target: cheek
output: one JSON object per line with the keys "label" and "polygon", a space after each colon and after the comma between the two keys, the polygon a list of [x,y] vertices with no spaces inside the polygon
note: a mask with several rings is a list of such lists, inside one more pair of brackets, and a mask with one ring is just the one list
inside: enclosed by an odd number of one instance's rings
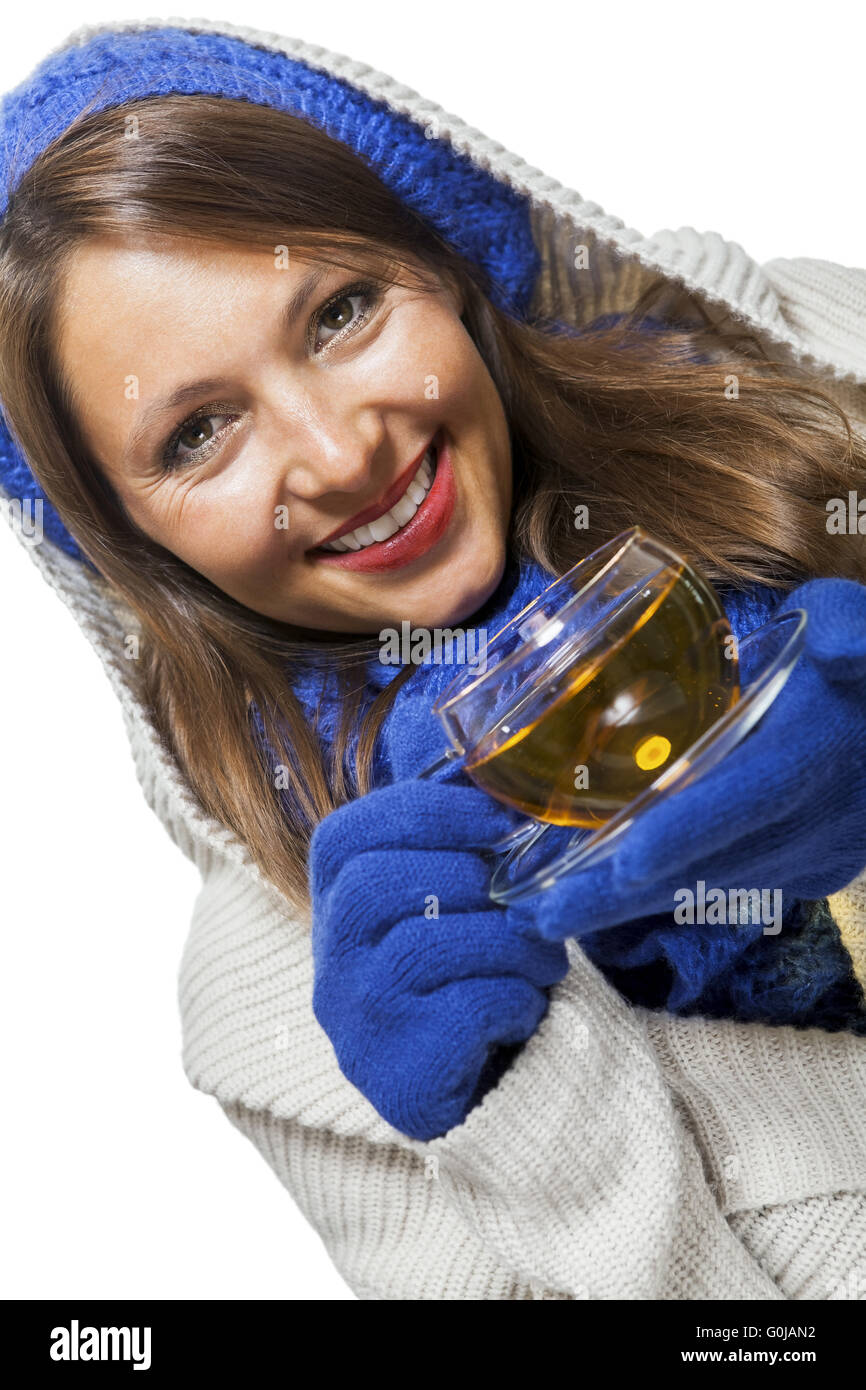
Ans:
{"label": "cheek", "polygon": [[164,544],[188,564],[213,578],[238,584],[269,578],[285,560],[288,543],[287,518],[275,513],[263,499],[237,482],[225,485],[215,481],[189,490],[183,498],[176,498],[163,511],[160,527]]}
{"label": "cheek", "polygon": [[480,374],[484,372],[483,365],[460,321],[453,316],[420,302],[402,308],[370,350],[358,359],[358,381],[370,399],[380,400],[385,404],[423,405],[434,418],[438,410],[457,411],[468,417],[477,407]]}

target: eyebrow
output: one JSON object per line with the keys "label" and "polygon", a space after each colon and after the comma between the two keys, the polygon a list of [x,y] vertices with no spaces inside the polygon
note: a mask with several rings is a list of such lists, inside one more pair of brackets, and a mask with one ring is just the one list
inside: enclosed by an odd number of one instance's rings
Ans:
{"label": "eyebrow", "polygon": [[[142,414],[138,423],[131,429],[123,449],[122,463],[127,466],[155,423],[169,415],[188,403],[204,396],[214,396],[224,389],[224,380],[219,378],[206,378],[181,385],[168,395],[150,404]],[[332,267],[318,266],[305,275],[290,296],[280,315],[280,328],[284,332],[291,330],[316,287],[329,272]]]}

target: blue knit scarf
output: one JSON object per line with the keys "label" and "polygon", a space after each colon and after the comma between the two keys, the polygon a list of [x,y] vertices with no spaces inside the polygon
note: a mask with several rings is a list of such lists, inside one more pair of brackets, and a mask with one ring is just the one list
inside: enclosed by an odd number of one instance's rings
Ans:
{"label": "blue knit scarf", "polygon": [[[667,914],[646,917],[580,937],[580,946],[619,991],[632,1003],[684,1015],[696,1014],[781,1025],[815,1026],[866,1034],[866,1003],[826,899],[795,902],[786,910],[780,934],[765,936],[760,925],[706,925],[689,934]],[[421,663],[398,691],[382,725],[374,756],[374,786],[417,774],[446,749],[445,735],[430,706],[460,670],[460,664],[437,661],[435,655]],[[555,577],[534,563],[510,560],[498,588],[463,627],[486,628],[489,638],[540,593]],[[293,677],[292,685],[324,747],[330,748],[338,714],[333,672],[321,664]],[[766,621],[782,594],[768,586],[755,585],[746,591],[716,588],[738,640]],[[365,701],[371,700],[403,668],[372,659],[366,670]],[[349,742],[344,765],[351,786],[357,729]],[[253,711],[261,738],[261,725]]]}

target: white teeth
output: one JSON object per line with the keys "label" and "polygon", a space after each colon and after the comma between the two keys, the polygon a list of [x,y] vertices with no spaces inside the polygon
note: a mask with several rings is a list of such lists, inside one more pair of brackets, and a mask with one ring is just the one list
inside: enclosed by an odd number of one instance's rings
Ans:
{"label": "white teeth", "polygon": [[413,502],[419,505],[423,501],[426,494],[424,487],[421,483],[416,483],[413,479],[407,490],[407,494]]}
{"label": "white teeth", "polygon": [[401,526],[406,524],[416,512],[419,504],[409,497],[408,492],[401,497],[391,510],[391,515],[396,518],[398,522]]}
{"label": "white teeth", "polygon": [[389,510],[379,518],[367,524],[376,542],[383,542],[400,529],[400,523]]}
{"label": "white teeth", "polygon": [[337,552],[362,549],[374,543],[388,539],[409,522],[429,492],[435,472],[435,452],[429,448],[422,462],[404,494],[390,511],[374,521],[358,527],[336,540],[325,543],[321,548]]}

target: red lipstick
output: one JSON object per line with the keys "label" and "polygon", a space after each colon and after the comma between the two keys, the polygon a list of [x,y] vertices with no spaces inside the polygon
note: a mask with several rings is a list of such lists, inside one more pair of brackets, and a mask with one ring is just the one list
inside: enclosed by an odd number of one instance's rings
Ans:
{"label": "red lipstick", "polygon": [[318,547],[335,540],[363,525],[378,519],[391,509],[402,497],[419,468],[429,449],[435,446],[437,436],[433,437],[417,457],[394,481],[380,500],[371,504],[350,519],[342,523],[319,542]]}
{"label": "red lipstick", "polygon": [[[380,572],[398,568],[420,557],[433,547],[448,528],[457,498],[449,449],[441,429],[433,441],[436,460],[434,479],[426,497],[408,523],[385,541],[373,543],[356,551],[334,552],[315,550],[308,552],[317,564],[325,564],[362,572]],[[334,532],[327,540],[336,539],[366,522],[384,514],[399,499],[421,462],[421,457],[388,491],[394,494],[388,505],[372,507]]]}

